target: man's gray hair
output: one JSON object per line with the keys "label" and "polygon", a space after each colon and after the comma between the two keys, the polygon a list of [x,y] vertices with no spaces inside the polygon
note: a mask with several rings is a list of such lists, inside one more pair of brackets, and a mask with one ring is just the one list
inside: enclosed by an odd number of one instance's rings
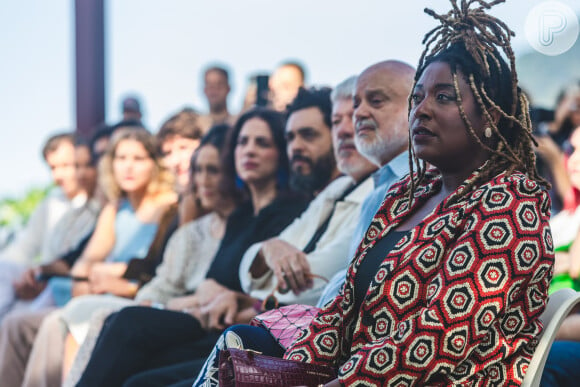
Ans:
{"label": "man's gray hair", "polygon": [[352,99],[355,89],[355,85],[357,76],[351,76],[340,83],[332,90],[331,95],[331,100],[334,105],[338,100],[347,99]]}

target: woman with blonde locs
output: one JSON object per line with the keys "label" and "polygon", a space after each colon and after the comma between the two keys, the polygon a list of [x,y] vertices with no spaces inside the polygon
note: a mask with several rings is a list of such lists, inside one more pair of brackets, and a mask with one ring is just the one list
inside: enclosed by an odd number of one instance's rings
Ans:
{"label": "woman with blonde locs", "polygon": [[[411,173],[391,187],[362,240],[348,269],[345,284],[335,299],[325,306],[285,352],[286,359],[329,366],[337,370],[338,378],[327,382],[326,386],[353,385],[378,386],[447,386],[451,385],[516,386],[521,384],[542,328],[539,318],[545,308],[554,259],[553,244],[549,227],[550,199],[546,189],[549,185],[536,171],[527,101],[518,87],[510,38],[514,33],[502,22],[485,11],[503,1],[451,0],[452,10],[442,15],[426,9],[441,24],[425,36],[426,48],[420,60],[409,102],[409,140]],[[251,345],[261,333],[255,329],[237,342],[243,347],[265,352]],[[236,326],[225,334],[236,333]]]}
{"label": "woman with blonde locs", "polygon": [[[413,89],[409,98],[410,160],[411,175],[391,188],[360,245],[348,271],[345,285],[338,297],[326,306],[285,354],[287,358],[337,367],[339,377],[327,385],[349,385],[363,381],[370,385],[521,385],[542,327],[539,317],[545,307],[554,258],[553,247],[549,226],[550,200],[546,190],[548,184],[536,171],[527,101],[519,89],[510,39],[514,34],[503,22],[486,13],[489,8],[504,1],[451,0],[452,10],[442,16],[428,9],[424,10],[441,23],[424,37],[426,47],[420,59]],[[504,61],[501,50],[510,63]]]}

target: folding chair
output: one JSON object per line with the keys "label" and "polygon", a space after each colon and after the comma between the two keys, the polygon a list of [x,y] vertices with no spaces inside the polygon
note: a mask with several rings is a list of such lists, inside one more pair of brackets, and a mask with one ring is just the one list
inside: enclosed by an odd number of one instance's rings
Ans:
{"label": "folding chair", "polygon": [[546,308],[540,317],[544,325],[544,330],[527,370],[522,387],[539,387],[544,367],[552,344],[563,321],[574,307],[580,303],[580,293],[570,288],[565,288],[557,291],[550,295]]}

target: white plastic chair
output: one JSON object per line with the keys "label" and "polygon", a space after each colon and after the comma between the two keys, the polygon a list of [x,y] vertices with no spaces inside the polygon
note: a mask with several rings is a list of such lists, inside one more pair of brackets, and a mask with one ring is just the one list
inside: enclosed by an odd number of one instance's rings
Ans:
{"label": "white plastic chair", "polygon": [[524,380],[521,387],[539,387],[543,371],[549,352],[558,330],[563,321],[574,307],[580,303],[580,293],[570,288],[565,288],[557,291],[550,295],[546,308],[540,317],[544,325],[544,330],[527,370]]}

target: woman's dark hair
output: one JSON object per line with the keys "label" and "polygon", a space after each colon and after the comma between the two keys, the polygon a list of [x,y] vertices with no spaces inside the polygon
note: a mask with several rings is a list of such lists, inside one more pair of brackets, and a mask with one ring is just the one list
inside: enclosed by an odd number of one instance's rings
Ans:
{"label": "woman's dark hair", "polygon": [[[226,150],[226,140],[228,133],[232,128],[226,124],[219,124],[210,128],[208,132],[203,136],[197,149],[192,155],[190,162],[190,173],[193,178],[198,151],[205,146],[210,145],[216,148],[220,157],[220,161],[224,158]],[[235,182],[230,177],[231,182],[226,183],[224,182],[225,178],[222,173],[222,180],[220,183],[220,193],[224,199],[233,200],[235,204],[238,204],[239,198],[239,194],[237,189],[235,189]],[[195,190],[194,180],[191,177],[191,189]]]}
{"label": "woman's dark hair", "polygon": [[194,171],[196,157],[199,149],[206,145],[212,145],[217,149],[221,159],[224,152],[224,148],[227,134],[231,127],[226,124],[219,124],[210,128],[206,134],[201,138],[200,143],[196,151],[192,155],[190,161],[190,175],[193,175]]}
{"label": "woman's dark hair", "polygon": [[[222,161],[226,151],[226,140],[228,133],[232,128],[226,124],[219,124],[211,127],[208,131],[202,138],[195,152],[191,155],[191,159],[189,163],[190,183],[190,190],[195,193],[196,189],[195,185],[195,181],[193,177],[195,170],[199,150],[208,145],[217,149],[220,161],[220,167],[223,168]],[[217,207],[219,213],[219,208],[229,208],[229,204],[232,203],[236,206],[240,203],[241,197],[231,177],[231,182],[226,183],[226,179],[222,170],[222,177],[219,184],[220,202]],[[195,195],[196,213],[194,219],[207,213],[207,209],[202,208],[201,203]]]}
{"label": "woman's dark hair", "polygon": [[219,124],[212,126],[209,130],[202,138],[200,142],[199,147],[200,148],[205,145],[210,144],[214,146],[219,150],[222,150],[225,144],[228,131],[232,128],[227,124]]}
{"label": "woman's dark hair", "polygon": [[277,187],[281,190],[287,189],[289,177],[289,163],[286,151],[286,142],[284,133],[285,121],[283,114],[268,108],[260,107],[255,107],[241,115],[238,119],[235,125],[228,135],[226,148],[223,165],[224,166],[223,185],[223,189],[230,191],[226,186],[232,184],[238,188],[242,195],[247,196],[248,192],[247,188],[243,182],[237,176],[235,169],[235,150],[240,132],[245,123],[250,119],[257,118],[265,122],[270,130],[275,146],[279,153],[277,177]]}
{"label": "woman's dark hair", "polygon": [[[537,173],[533,145],[537,145],[532,136],[532,130],[527,99],[519,87],[515,66],[515,58],[509,41],[514,34],[502,21],[485,13],[487,9],[506,0],[487,2],[480,0],[451,0],[453,9],[444,15],[439,15],[429,9],[425,9],[426,13],[438,20],[441,24],[432,30],[424,37],[423,42],[426,46],[421,56],[415,78],[415,84],[430,63],[439,62],[448,64],[452,72],[459,111],[469,133],[482,147],[491,153],[490,159],[480,173],[463,192],[468,193],[472,186],[477,186],[503,171],[510,174],[517,170],[546,187],[550,185]],[[484,143],[475,132],[462,106],[462,98],[458,84],[458,71],[463,75],[474,96],[478,109],[491,129],[495,141],[491,144]],[[411,180],[410,199],[415,186],[425,177],[426,163],[417,159],[410,143],[410,169],[413,176],[413,163],[417,168],[417,176]],[[500,49],[507,58],[510,65],[503,59]],[[470,8],[475,3],[480,7]],[[409,98],[409,110],[412,102]]]}

